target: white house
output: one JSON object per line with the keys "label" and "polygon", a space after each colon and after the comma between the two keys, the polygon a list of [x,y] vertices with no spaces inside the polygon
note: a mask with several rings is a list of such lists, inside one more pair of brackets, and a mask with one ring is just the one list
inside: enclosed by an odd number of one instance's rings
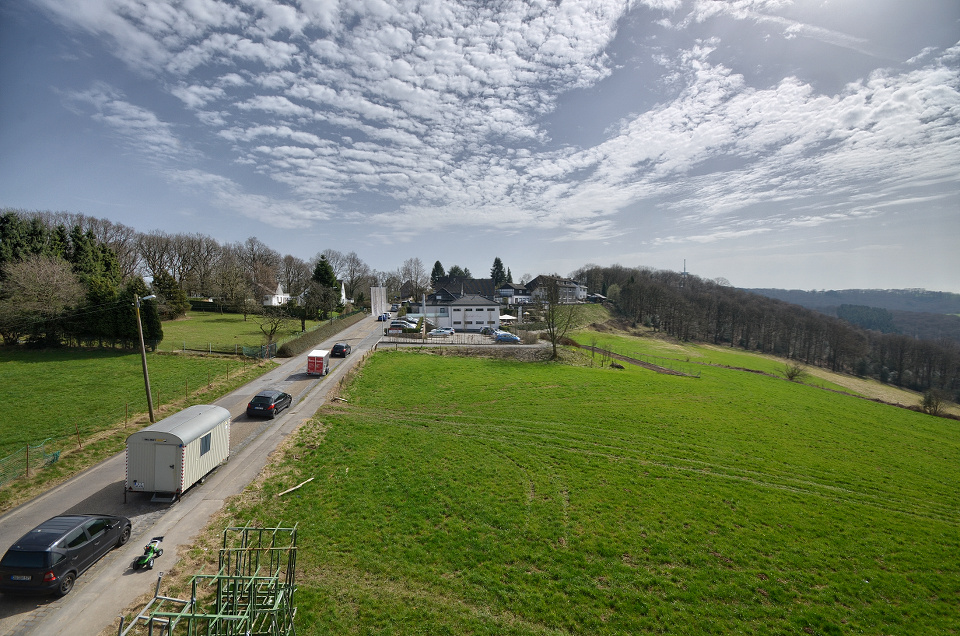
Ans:
{"label": "white house", "polygon": [[470,294],[456,298],[428,299],[425,307],[427,319],[438,327],[452,327],[458,332],[469,332],[478,331],[485,326],[499,328],[500,304],[484,296]]}
{"label": "white house", "polygon": [[265,294],[263,302],[263,306],[281,306],[288,303],[291,299],[290,295],[284,292],[281,284],[278,284],[276,290],[271,294]]}

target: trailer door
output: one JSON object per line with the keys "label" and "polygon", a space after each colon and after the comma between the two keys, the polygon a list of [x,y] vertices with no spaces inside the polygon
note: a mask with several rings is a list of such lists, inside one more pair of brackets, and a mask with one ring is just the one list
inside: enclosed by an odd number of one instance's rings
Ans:
{"label": "trailer door", "polygon": [[154,489],[157,492],[176,492],[180,482],[177,478],[176,468],[179,452],[179,446],[166,444],[155,446],[155,466]]}

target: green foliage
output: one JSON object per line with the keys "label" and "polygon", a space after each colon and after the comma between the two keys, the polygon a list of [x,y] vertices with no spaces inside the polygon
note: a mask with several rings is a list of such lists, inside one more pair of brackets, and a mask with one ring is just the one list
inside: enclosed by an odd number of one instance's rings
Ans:
{"label": "green foliage", "polygon": [[434,265],[431,274],[430,278],[431,282],[431,286],[434,287],[437,285],[438,280],[446,276],[444,269],[440,261],[438,259]]}
{"label": "green foliage", "polygon": [[468,268],[463,268],[458,265],[453,265],[448,272],[448,277],[453,278],[473,278]]}
{"label": "green foliage", "polygon": [[312,277],[313,280],[324,287],[337,287],[337,280],[333,268],[324,255],[321,255],[320,259],[315,267]]}
{"label": "green foliage", "polygon": [[[326,408],[300,435],[257,494],[231,510],[237,523],[283,520],[299,527],[297,632],[306,634],[391,632],[501,634],[584,633],[597,634],[670,633],[955,633],[960,627],[955,609],[959,592],[960,436],[951,422],[759,375],[707,367],[700,379],[660,375],[628,366],[624,371],[389,352],[374,355],[343,395],[347,402]],[[311,477],[315,481],[279,499],[276,494]]]}
{"label": "green foliage", "polygon": [[190,308],[190,304],[186,294],[173,276],[164,269],[154,274],[152,285],[153,290],[160,300],[160,308],[166,319],[175,318],[184,315]]}
{"label": "green foliage", "polygon": [[494,289],[496,289],[508,279],[502,262],[499,257],[495,257],[493,264],[490,271],[490,276],[493,282]]}

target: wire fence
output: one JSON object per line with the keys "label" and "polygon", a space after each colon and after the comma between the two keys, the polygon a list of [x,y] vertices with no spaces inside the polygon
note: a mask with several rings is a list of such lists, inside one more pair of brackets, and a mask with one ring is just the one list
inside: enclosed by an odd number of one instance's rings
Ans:
{"label": "wire fence", "polygon": [[[3,451],[11,453],[0,459],[0,487],[17,480],[36,476],[42,470],[60,460],[62,452],[70,452],[81,449],[94,441],[132,426],[142,426],[146,419],[145,402],[141,394],[131,401],[121,398],[113,408],[98,409],[99,415],[66,419],[58,424],[47,425],[41,434],[52,434],[38,444],[28,444],[10,452],[12,444],[4,446]],[[241,357],[236,361],[230,361],[227,367],[212,372],[208,369],[198,368],[171,382],[162,382],[151,386],[151,396],[157,420],[164,417],[164,410],[181,408],[205,393],[217,382],[229,382],[238,375],[242,375],[260,363]],[[117,415],[104,417],[105,411]]]}
{"label": "wire fence", "polygon": [[59,460],[60,454],[59,450],[46,451],[46,447],[53,438],[49,438],[36,445],[27,445],[20,450],[0,460],[0,486],[23,477],[30,477],[31,471],[36,472]]}

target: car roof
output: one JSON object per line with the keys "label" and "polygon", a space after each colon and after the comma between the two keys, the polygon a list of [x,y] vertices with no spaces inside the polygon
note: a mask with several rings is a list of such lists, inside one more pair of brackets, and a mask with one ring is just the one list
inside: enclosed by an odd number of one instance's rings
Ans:
{"label": "car roof", "polygon": [[282,391],[274,389],[270,389],[259,392],[255,397],[275,397],[283,393]]}
{"label": "car roof", "polygon": [[63,535],[93,518],[101,518],[114,519],[113,515],[64,515],[48,519],[19,539],[13,546],[19,549],[44,548],[49,547],[61,539]]}

